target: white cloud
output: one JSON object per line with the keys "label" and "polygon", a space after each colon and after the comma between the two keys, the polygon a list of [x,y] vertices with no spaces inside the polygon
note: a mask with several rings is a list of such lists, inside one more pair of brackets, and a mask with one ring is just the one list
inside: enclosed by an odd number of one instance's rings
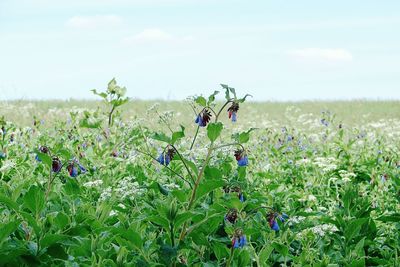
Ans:
{"label": "white cloud", "polygon": [[342,49],[332,49],[312,48],[306,48],[302,49],[291,50],[286,53],[295,59],[299,59],[307,61],[314,61],[318,62],[322,61],[327,62],[348,62],[353,60],[353,56],[348,50]]}
{"label": "white cloud", "polygon": [[175,36],[161,29],[157,28],[148,28],[150,29],[145,29],[137,34],[133,36],[129,37],[123,39],[123,42],[128,44],[139,43],[162,43],[169,42],[186,41],[190,41],[194,39],[192,36],[185,36],[181,37]]}
{"label": "white cloud", "polygon": [[66,22],[66,26],[68,27],[80,29],[90,29],[109,28],[119,26],[122,24],[122,18],[118,16],[114,15],[97,15],[93,16],[75,16],[71,18]]}

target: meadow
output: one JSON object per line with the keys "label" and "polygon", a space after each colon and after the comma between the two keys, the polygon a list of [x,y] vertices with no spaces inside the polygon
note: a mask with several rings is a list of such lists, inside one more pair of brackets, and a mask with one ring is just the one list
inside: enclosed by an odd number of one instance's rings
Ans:
{"label": "meadow", "polygon": [[189,98],[185,101],[144,101],[126,98],[124,90],[111,80],[106,91],[96,93],[102,101],[1,101],[0,138],[0,266],[302,266],[400,266],[400,156],[400,101],[353,101],[259,102],[225,85],[218,89],[221,93]]}

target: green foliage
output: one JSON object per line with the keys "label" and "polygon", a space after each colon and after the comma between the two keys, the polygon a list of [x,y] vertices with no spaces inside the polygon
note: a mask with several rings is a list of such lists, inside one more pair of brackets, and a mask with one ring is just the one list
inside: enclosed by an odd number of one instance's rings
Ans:
{"label": "green foliage", "polygon": [[[287,105],[270,103],[282,117],[273,118],[256,108],[258,104],[240,105],[237,123],[228,122],[227,110],[232,102],[242,103],[249,95],[240,98],[234,88],[222,84],[226,102],[218,102],[218,90],[206,97],[200,96],[193,99],[194,113],[182,109],[170,120],[159,122],[151,115],[140,112],[128,120],[112,112],[121,124],[102,125],[110,113],[104,114],[95,109],[63,111],[64,117],[27,128],[1,118],[0,123],[7,130],[0,135],[2,157],[0,163],[0,266],[310,266],[396,266],[399,261],[400,215],[399,136],[394,132],[400,124],[395,120],[362,121],[351,126],[337,122],[338,117],[345,122],[348,118],[325,111],[321,114],[292,108],[285,111]],[[104,92],[96,92],[113,110],[124,103],[125,90],[113,78]],[[206,127],[198,127],[193,121],[202,109],[207,109],[212,115]],[[251,164],[239,167],[234,152],[243,149]],[[62,160],[63,168],[58,174],[50,172],[53,155]],[[238,235],[244,235],[248,242],[242,247],[232,249],[232,242]],[[161,151],[173,157],[169,164],[161,164],[156,160]],[[73,161],[79,169],[77,177],[71,177],[66,168]],[[271,214],[277,222],[280,231],[272,230],[269,223]],[[40,146],[47,146],[51,153],[40,153]],[[319,122],[322,118],[329,122],[327,126]],[[36,114],[35,121],[41,121],[41,116]],[[278,219],[286,213],[285,221]]]}

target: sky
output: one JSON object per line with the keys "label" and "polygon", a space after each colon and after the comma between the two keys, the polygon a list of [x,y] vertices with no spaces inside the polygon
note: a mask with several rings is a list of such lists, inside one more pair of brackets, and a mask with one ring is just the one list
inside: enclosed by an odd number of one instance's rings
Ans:
{"label": "sky", "polygon": [[108,81],[115,77],[119,85],[126,86],[130,97],[140,99],[180,100],[192,95],[207,94],[219,89],[219,84],[223,83],[235,88],[240,95],[251,94],[256,101],[270,100],[275,101],[327,100],[348,99],[400,99],[400,0],[338,0],[332,1],[310,0],[246,0],[16,0],[0,0],[0,100],[17,99],[79,99],[95,98],[90,89],[105,90]]}

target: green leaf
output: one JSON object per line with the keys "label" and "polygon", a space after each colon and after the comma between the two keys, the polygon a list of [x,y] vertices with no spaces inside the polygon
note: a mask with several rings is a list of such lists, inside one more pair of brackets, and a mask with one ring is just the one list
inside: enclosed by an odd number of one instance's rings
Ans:
{"label": "green leaf", "polygon": [[225,259],[229,258],[229,250],[226,245],[227,244],[218,243],[214,243],[213,246],[213,250],[218,260],[219,261],[223,261],[221,260]]}
{"label": "green leaf", "polygon": [[143,245],[143,242],[141,236],[137,232],[132,229],[129,229],[121,232],[121,236],[126,239],[138,249],[141,249]]}
{"label": "green leaf", "polygon": [[288,255],[288,251],[289,251],[287,246],[284,245],[276,242],[273,242],[272,245],[275,250],[279,252],[282,256],[286,257]]}
{"label": "green leaf", "polygon": [[215,97],[219,92],[220,91],[214,91],[214,93],[209,96],[208,101],[208,105],[210,105],[213,101],[214,103]]}
{"label": "green leaf", "polygon": [[195,102],[200,105],[200,106],[205,107],[207,106],[207,102],[205,98],[203,96],[199,96],[195,98]]}
{"label": "green leaf", "polygon": [[97,95],[103,98],[104,100],[107,96],[107,94],[105,92],[99,93],[95,90],[97,89],[92,89],[91,91],[96,95]]}
{"label": "green leaf", "polygon": [[163,133],[154,133],[149,137],[151,138],[155,140],[156,140],[168,143],[169,144],[171,144],[171,140],[172,141],[170,137],[169,137]]}
{"label": "green leaf", "polygon": [[42,248],[46,248],[54,244],[67,239],[70,237],[68,235],[56,234],[48,234],[50,233],[46,234],[45,235],[41,241],[40,243],[41,247]]}
{"label": "green leaf", "polygon": [[43,209],[45,205],[45,198],[44,194],[40,188],[34,185],[29,188],[28,192],[24,195],[23,199],[24,203],[23,205],[27,208],[34,214],[39,214]]}
{"label": "green leaf", "polygon": [[395,213],[395,214],[388,215],[384,215],[377,218],[376,220],[378,220],[384,222],[399,222],[400,220],[400,215],[399,213]]}
{"label": "green leaf", "polygon": [[0,228],[0,245],[7,237],[8,239],[9,235],[13,233],[18,227],[21,222],[21,221],[16,219],[16,220],[13,221],[8,223],[3,223],[1,227]]}
{"label": "green leaf", "polygon": [[237,102],[241,103],[245,102],[246,98],[250,96],[251,98],[252,96],[253,95],[247,94],[242,98],[238,99]]}
{"label": "green leaf", "polygon": [[37,154],[39,159],[45,164],[50,167],[52,166],[52,159],[48,154],[42,153],[38,150],[36,150],[36,154]]}
{"label": "green leaf", "polygon": [[209,193],[217,188],[221,187],[225,184],[223,180],[205,180],[204,182],[199,185],[196,196],[196,200],[200,199],[203,196]]}
{"label": "green leaf", "polygon": [[359,218],[361,219],[356,219],[350,222],[347,226],[344,232],[345,237],[348,242],[350,242],[352,239],[353,238],[358,235],[361,229],[362,225],[366,223],[367,222],[369,218]]}
{"label": "green leaf", "polygon": [[210,123],[207,128],[207,135],[211,142],[214,142],[220,135],[223,128],[223,124],[220,122],[216,122],[218,123]]}
{"label": "green leaf", "polygon": [[171,144],[173,144],[178,140],[184,137],[185,136],[184,129],[185,131],[185,127],[181,125],[180,124],[181,130],[181,131],[174,132],[172,135],[171,142]]}
{"label": "green leaf", "polygon": [[54,219],[54,223],[60,230],[63,229],[67,224],[68,226],[69,220],[68,216],[64,213],[63,212],[59,212]]}
{"label": "green leaf", "polygon": [[239,254],[238,262],[238,266],[250,266],[251,259],[249,251],[245,250],[241,250]]}
{"label": "green leaf", "polygon": [[271,254],[274,248],[273,246],[269,245],[266,246],[265,245],[259,253],[259,259],[260,263],[266,264],[268,261],[269,257]]}
{"label": "green leaf", "polygon": [[162,227],[166,230],[168,231],[169,229],[169,222],[166,218],[159,216],[150,216],[149,218],[148,216],[148,221],[149,221],[156,224],[161,226]]}
{"label": "green leaf", "polygon": [[237,142],[241,144],[247,143],[249,141],[250,137],[250,133],[258,128],[250,128],[248,131],[234,134],[233,136],[232,134],[232,139],[233,139]]}
{"label": "green leaf", "polygon": [[184,222],[185,222],[189,219],[193,217],[194,213],[189,211],[181,213],[176,216],[174,225],[177,230]]}

